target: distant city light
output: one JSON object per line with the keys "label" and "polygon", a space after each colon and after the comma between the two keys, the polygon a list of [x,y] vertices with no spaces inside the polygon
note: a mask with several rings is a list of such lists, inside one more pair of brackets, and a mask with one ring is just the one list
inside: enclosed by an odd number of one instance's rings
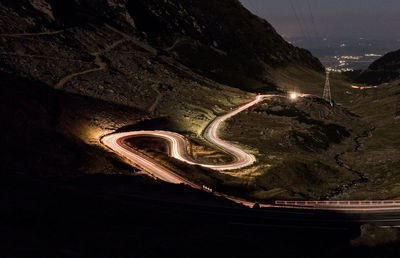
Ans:
{"label": "distant city light", "polygon": [[297,94],[295,93],[291,93],[290,96],[291,99],[293,100],[297,98]]}
{"label": "distant city light", "polygon": [[366,57],[380,57],[383,55],[370,53],[369,54],[365,54]]}

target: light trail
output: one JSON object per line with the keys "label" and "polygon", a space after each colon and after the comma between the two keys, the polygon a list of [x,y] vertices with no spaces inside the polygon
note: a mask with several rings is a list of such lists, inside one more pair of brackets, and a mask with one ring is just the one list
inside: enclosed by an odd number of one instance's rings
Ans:
{"label": "light trail", "polygon": [[160,165],[148,158],[141,155],[141,154],[134,152],[121,143],[124,140],[137,136],[154,136],[158,137],[162,136],[163,138],[172,139],[176,140],[177,139],[167,137],[169,135],[163,135],[161,130],[159,133],[150,131],[139,131],[137,132],[120,133],[107,136],[102,139],[103,144],[109,147],[122,156],[133,162],[156,177],[164,181],[177,184],[183,183],[199,189],[202,188],[185,179],[168,169]]}
{"label": "light trail", "polygon": [[279,206],[285,207],[300,208],[304,209],[327,210],[355,211],[372,211],[395,210],[400,210],[400,200],[364,200],[356,201],[352,200],[350,201],[275,201],[275,204]]}
{"label": "light trail", "polygon": [[[107,146],[120,155],[124,157],[159,179],[170,183],[179,184],[186,184],[198,189],[203,189],[200,186],[180,176],[169,169],[164,167],[153,160],[131,149],[123,143],[126,139],[137,137],[155,137],[167,140],[170,144],[170,156],[176,159],[191,165],[196,165],[217,170],[237,169],[252,165],[255,160],[254,156],[231,144],[222,140],[218,136],[218,130],[222,122],[255,105],[263,101],[264,98],[271,97],[279,97],[290,98],[290,96],[270,94],[268,95],[257,95],[254,100],[244,105],[225,115],[216,118],[208,125],[203,134],[207,140],[231,155],[235,158],[235,162],[226,164],[209,164],[199,163],[193,160],[187,152],[186,143],[185,138],[181,135],[173,132],[163,131],[139,131],[119,133],[108,135],[102,138],[102,143]],[[330,210],[349,212],[386,211],[400,211],[400,200],[386,201],[276,201],[275,204],[259,204],[260,207],[301,209]],[[256,203],[229,196],[217,192],[213,192],[214,195],[223,197],[235,202],[252,208]],[[310,96],[307,94],[296,94],[296,98]]]}
{"label": "light trail", "polygon": [[[251,165],[255,160],[254,156],[247,153],[241,149],[229,143],[222,140],[218,137],[218,130],[222,122],[237,114],[262,101],[264,97],[278,96],[280,95],[257,95],[257,97],[252,101],[244,105],[225,115],[218,117],[211,122],[204,132],[204,136],[207,140],[220,148],[235,158],[235,162],[227,164],[207,164],[195,162],[186,151],[186,142],[183,136],[174,132],[162,131],[140,131],[120,133],[105,136],[102,141],[106,145],[115,151],[125,156],[128,150],[118,143],[129,138],[144,136],[149,136],[161,138],[167,140],[171,146],[170,156],[183,162],[185,162],[191,165],[195,165],[218,170],[223,170],[236,169]],[[136,157],[144,158],[138,154],[133,155],[135,156],[130,155],[130,160],[135,162]],[[153,161],[147,160],[149,162]]]}

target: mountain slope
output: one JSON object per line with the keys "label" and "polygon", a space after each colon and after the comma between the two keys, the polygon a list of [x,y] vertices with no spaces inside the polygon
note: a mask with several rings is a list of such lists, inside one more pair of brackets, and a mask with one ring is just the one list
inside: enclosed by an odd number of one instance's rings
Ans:
{"label": "mountain slope", "polygon": [[[307,51],[294,47],[282,39],[276,32],[269,23],[252,14],[236,0],[209,1],[189,0],[181,1],[173,0],[163,1],[153,0],[149,1],[141,0],[134,1],[116,0],[101,1],[91,0],[76,1],[70,0],[63,1],[47,0],[25,0],[11,1],[7,0],[2,3],[2,10],[1,27],[2,33],[8,34],[26,32],[36,32],[83,28],[97,30],[106,24],[110,25],[126,36],[134,37],[152,46],[158,54],[169,56],[190,68],[195,72],[201,74],[218,82],[247,90],[265,87],[270,87],[276,83],[270,74],[274,69],[292,65],[318,72],[323,71],[322,64]],[[82,53],[84,41],[70,47]],[[87,40],[100,40],[90,35]],[[70,31],[76,38],[77,31]],[[113,38],[104,33],[103,37]],[[80,34],[77,38],[85,36]]]}
{"label": "mountain slope", "polygon": [[[304,78],[311,77],[314,81],[313,87],[318,94],[324,80],[320,63],[306,51],[294,47],[283,40],[267,22],[251,14],[237,0],[206,1],[107,1],[83,0],[79,1],[27,0],[5,0],[0,5],[0,30],[2,64],[0,68],[2,78],[7,81],[3,94],[4,100],[18,98],[3,108],[13,110],[3,117],[3,121],[9,121],[7,143],[27,154],[32,150],[41,149],[35,156],[39,156],[49,150],[48,155],[57,154],[52,145],[55,141],[49,141],[49,147],[40,146],[40,142],[53,135],[60,135],[73,142],[66,149],[74,153],[83,152],[76,159],[81,158],[79,167],[70,167],[73,171],[53,171],[57,175],[122,171],[114,168],[112,160],[95,161],[105,149],[101,142],[102,136],[120,130],[134,130],[154,129],[174,131],[182,134],[195,142],[203,143],[202,133],[206,125],[217,116],[254,98],[254,94],[244,90],[271,90],[275,82],[287,86],[300,88],[293,79],[311,86]],[[287,118],[278,117],[277,120],[284,120],[289,124],[279,123],[283,143],[295,137]],[[53,114],[40,104],[48,99],[57,99],[55,106],[61,113]],[[35,126],[35,132],[29,133],[31,127],[23,125],[35,124],[38,116],[48,117],[53,123]],[[254,133],[255,140],[265,128],[262,115],[257,113],[256,125],[251,128],[263,127]],[[51,171],[55,170],[54,164],[46,164],[52,159],[43,159],[36,170]],[[327,132],[322,126],[319,131],[308,127],[304,134],[318,134],[323,140]],[[13,157],[7,165],[14,167],[20,157]],[[49,133],[35,140],[40,131]],[[29,135],[18,142],[19,135]],[[300,172],[296,166],[292,166],[294,173]],[[337,166],[331,159],[328,166]],[[32,108],[32,115],[18,115],[28,113]],[[88,150],[86,144],[96,149]],[[89,157],[84,155],[89,152],[94,154]],[[244,120],[244,128],[249,128]],[[298,79],[296,73],[302,75]],[[242,89],[231,87],[236,85]],[[186,172],[194,172],[188,168]]]}
{"label": "mountain slope", "polygon": [[151,42],[169,52],[186,65],[219,82],[245,89],[249,89],[251,85],[246,85],[251,79],[266,83],[272,82],[269,77],[269,72],[275,68],[284,66],[293,63],[318,71],[323,70],[319,61],[311,55],[308,51],[294,47],[282,39],[268,22],[252,14],[236,0],[207,1],[195,0],[178,1],[174,0],[161,2],[156,0],[141,0],[128,3],[128,9],[133,16],[138,29],[146,32]]}
{"label": "mountain slope", "polygon": [[357,79],[357,82],[371,85],[375,85],[388,82],[400,78],[400,50],[399,50],[388,53],[374,62],[369,66],[367,70],[362,72]]}
{"label": "mountain slope", "polygon": [[[306,51],[294,47],[284,41],[267,22],[251,14],[235,0],[4,0],[0,2],[0,77],[2,81],[0,118],[3,123],[1,177],[5,212],[2,212],[6,239],[3,250],[16,249],[19,257],[48,253],[48,257],[81,256],[109,257],[116,253],[123,257],[144,253],[150,257],[169,256],[171,244],[180,255],[207,253],[203,246],[217,247],[225,257],[227,252],[237,256],[249,256],[249,250],[260,256],[259,246],[271,243],[261,251],[266,253],[288,251],[291,258],[296,247],[314,243],[320,247],[312,250],[318,258],[336,240],[342,246],[346,241],[329,231],[326,238],[312,231],[311,239],[305,238],[290,229],[271,228],[238,223],[238,210],[230,210],[232,221],[223,216],[215,222],[215,206],[210,214],[208,206],[232,205],[199,191],[182,186],[166,184],[140,175],[140,168],[134,168],[100,144],[102,136],[118,131],[153,129],[169,130],[181,133],[191,141],[195,150],[203,143],[201,136],[202,130],[215,117],[250,100],[255,96],[247,91],[268,91],[277,87],[289,89],[307,85],[307,93],[321,93],[324,80],[321,64]],[[252,194],[251,199],[272,200],[278,196],[288,198],[319,198],[355,176],[338,166],[332,158],[339,150],[351,148],[359,126],[358,120],[340,107],[333,108],[316,98],[304,99],[300,103],[272,102],[243,113],[227,123],[222,133],[228,140],[237,139],[237,143],[263,159],[255,167],[235,177],[223,173],[221,178],[214,178],[223,192],[239,195]],[[214,174],[199,174],[199,168],[187,167],[184,171],[194,177],[209,178]],[[187,211],[182,210],[182,203],[176,201],[181,198],[188,200]],[[349,119],[354,122],[353,131],[345,130]],[[400,196],[396,184],[392,197]],[[332,92],[346,92],[335,85]],[[210,240],[199,246],[198,239]],[[205,208],[193,209],[192,203]],[[188,238],[188,228],[195,229]],[[399,131],[394,126],[393,137]],[[112,174],[106,176],[84,174]],[[208,222],[211,213],[213,222]]]}

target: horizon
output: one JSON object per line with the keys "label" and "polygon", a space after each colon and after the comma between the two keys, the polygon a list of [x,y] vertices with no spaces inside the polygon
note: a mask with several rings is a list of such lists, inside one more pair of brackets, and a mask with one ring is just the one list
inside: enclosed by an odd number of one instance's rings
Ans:
{"label": "horizon", "polygon": [[287,39],[296,38],[322,38],[326,37],[343,38],[390,39],[396,40],[400,43],[400,17],[398,13],[400,9],[400,1],[392,0],[340,0],[336,1],[320,0],[302,0],[298,1],[288,0],[283,1],[273,0],[267,2],[263,0],[239,0],[245,7],[254,14],[266,20],[271,23],[280,35]]}

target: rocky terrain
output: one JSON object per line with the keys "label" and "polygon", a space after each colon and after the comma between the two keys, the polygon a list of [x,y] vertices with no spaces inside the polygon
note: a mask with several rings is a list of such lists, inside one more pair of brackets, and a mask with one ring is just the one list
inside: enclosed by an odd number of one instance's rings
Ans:
{"label": "rocky terrain", "polygon": [[[284,41],[268,22],[252,14],[236,0],[207,1],[201,0],[64,0],[5,0],[0,3],[0,64],[1,88],[0,101],[3,130],[1,137],[2,149],[2,221],[9,224],[2,226],[7,235],[0,245],[0,251],[10,251],[14,257],[82,257],[86,256],[109,257],[121,250],[120,258],[133,253],[132,246],[151,257],[165,257],[172,253],[193,252],[202,256],[211,256],[197,243],[220,248],[221,255],[252,256],[271,253],[270,249],[275,247],[287,257],[300,256],[309,257],[333,250],[339,255],[357,234],[359,229],[340,229],[333,234],[319,229],[284,230],[258,227],[236,223],[239,206],[186,187],[166,184],[145,176],[139,168],[115,155],[101,144],[102,136],[118,131],[152,129],[171,130],[185,135],[191,142],[191,153],[200,160],[219,162],[229,160],[227,156],[205,143],[201,132],[212,119],[250,100],[259,92],[294,90],[320,95],[324,79],[323,66],[306,50],[297,48]],[[132,147],[146,151],[151,156],[190,179],[226,193],[260,201],[272,201],[278,198],[313,199],[336,198],[368,198],[379,186],[389,190],[380,192],[380,198],[397,198],[400,194],[398,185],[390,183],[386,177],[390,175],[397,183],[398,154],[398,119],[382,115],[385,109],[393,111],[398,87],[390,83],[375,100],[372,94],[365,96],[338,75],[332,75],[332,96],[338,105],[333,108],[317,97],[304,98],[296,103],[280,99],[273,99],[243,113],[225,123],[221,136],[241,146],[257,157],[258,162],[249,169],[221,173],[169,160],[162,142],[132,141]],[[221,213],[216,221],[211,221],[209,207],[227,207],[229,220]],[[371,180],[357,188],[350,184],[361,177],[355,171],[360,171]],[[373,121],[377,130],[361,137]],[[353,167],[354,171],[342,167],[335,158],[339,153],[341,162]],[[308,243],[316,243],[321,246],[309,253]],[[352,251],[363,253],[362,240],[356,240],[361,247]],[[305,246],[300,254],[290,251]],[[260,251],[259,247],[267,242],[269,247]],[[379,144],[380,140],[388,143],[384,149]],[[375,65],[378,70],[387,66]],[[289,235],[291,248],[287,249]],[[305,236],[298,242],[298,235]]]}
{"label": "rocky terrain", "polygon": [[[4,90],[2,97],[3,120],[8,121],[3,140],[17,155],[6,155],[5,172],[46,176],[73,176],[96,173],[116,173],[131,174],[138,170],[122,164],[120,159],[103,147],[100,142],[102,136],[117,131],[151,129],[163,129],[182,133],[192,141],[192,154],[200,160],[219,162],[230,159],[206,144],[201,134],[206,125],[215,117],[251,99],[251,91],[264,91],[288,89],[301,90],[319,95],[322,89],[323,77],[321,65],[308,51],[296,48],[284,41],[267,22],[250,13],[236,0],[226,0],[215,3],[204,1],[86,1],[36,1],[20,0],[1,2],[1,68]],[[346,152],[372,123],[367,119],[359,119],[357,107],[354,115],[338,105],[333,109],[317,98],[309,98],[295,104],[274,100],[252,109],[227,122],[222,136],[243,146],[259,160],[255,167],[223,174],[177,164],[156,148],[142,147],[152,156],[191,179],[231,193],[262,201],[280,198],[318,199],[335,197],[364,178],[364,169],[350,168],[346,160]],[[360,94],[338,75],[331,77],[333,99],[350,107],[360,102]],[[370,66],[374,69],[395,69],[395,52]],[[205,17],[203,10],[211,10]]]}
{"label": "rocky terrain", "polygon": [[[4,107],[6,119],[10,120],[8,135],[31,135],[26,124],[34,124],[45,138],[49,138],[45,132],[52,132],[85,148],[89,146],[98,150],[101,136],[121,128],[126,128],[144,120],[150,121],[138,125],[154,124],[160,129],[168,129],[198,137],[205,126],[213,117],[251,99],[251,94],[241,90],[259,89],[268,90],[274,89],[272,72],[289,65],[308,70],[310,74],[318,74],[322,69],[319,61],[310,55],[308,51],[296,48],[284,41],[267,22],[253,15],[234,0],[227,0],[216,3],[205,1],[71,1],[19,0],[15,1],[2,1],[0,8],[1,70],[4,83]],[[92,165],[82,164],[82,171],[92,171]],[[53,122],[38,124],[37,116]],[[213,10],[204,17],[204,9]],[[27,137],[24,141],[33,141],[33,137]],[[14,167],[14,160],[6,164]]]}

